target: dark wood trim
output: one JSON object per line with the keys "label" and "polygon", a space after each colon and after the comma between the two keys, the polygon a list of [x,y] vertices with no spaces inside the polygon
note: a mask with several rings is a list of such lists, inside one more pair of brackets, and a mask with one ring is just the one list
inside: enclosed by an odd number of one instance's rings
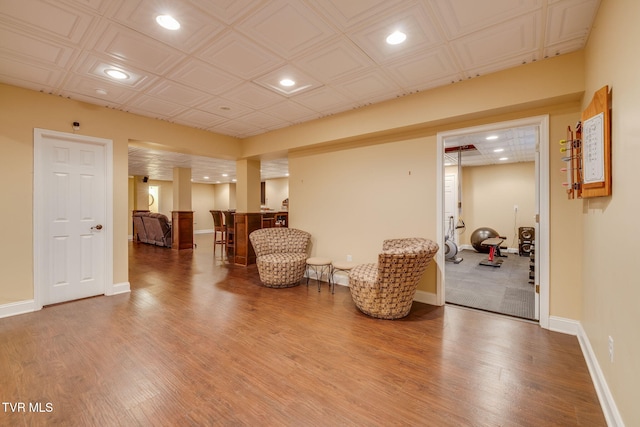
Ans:
{"label": "dark wood trim", "polygon": [[193,249],[194,240],[193,239],[193,211],[172,211],[172,249],[176,249],[180,250],[185,249]]}
{"label": "dark wood trim", "polygon": [[234,222],[235,228],[235,253],[234,260],[235,264],[245,266],[252,264],[255,264],[256,260],[255,252],[250,242],[249,237],[250,233],[258,229],[262,228],[262,213],[236,213]]}

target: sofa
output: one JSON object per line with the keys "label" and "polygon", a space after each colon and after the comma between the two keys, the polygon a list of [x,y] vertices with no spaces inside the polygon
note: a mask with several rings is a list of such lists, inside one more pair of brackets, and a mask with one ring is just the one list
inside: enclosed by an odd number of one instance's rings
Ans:
{"label": "sofa", "polygon": [[278,227],[257,229],[248,236],[256,254],[256,262],[261,282],[267,287],[274,288],[283,288],[297,286],[305,274],[308,245],[310,241],[310,234],[304,231],[292,228]]}
{"label": "sofa", "polygon": [[171,225],[167,216],[159,213],[143,212],[134,212],[133,216],[134,230],[133,240],[139,242],[171,248]]}
{"label": "sofa", "polygon": [[351,296],[357,308],[362,312],[373,317],[385,319],[397,319],[407,316],[410,312],[419,281],[439,248],[438,244],[430,240],[422,238],[406,238],[402,239],[389,239],[384,241],[376,263],[358,265],[349,271],[349,281]]}

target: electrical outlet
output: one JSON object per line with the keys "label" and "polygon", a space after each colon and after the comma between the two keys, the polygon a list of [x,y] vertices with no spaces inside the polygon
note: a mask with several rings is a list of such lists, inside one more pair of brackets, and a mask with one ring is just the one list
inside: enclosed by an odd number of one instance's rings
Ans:
{"label": "electrical outlet", "polygon": [[608,345],[610,360],[611,363],[613,363],[614,359],[614,341],[611,335],[608,338]]}
{"label": "electrical outlet", "polygon": [[348,255],[346,256],[347,262],[351,262],[352,260],[352,255]]}

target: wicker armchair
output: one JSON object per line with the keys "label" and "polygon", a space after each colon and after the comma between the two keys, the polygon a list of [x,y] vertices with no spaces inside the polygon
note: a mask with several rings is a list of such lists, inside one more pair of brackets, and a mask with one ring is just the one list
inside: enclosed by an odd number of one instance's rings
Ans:
{"label": "wicker armchair", "polygon": [[280,288],[297,286],[305,273],[307,254],[307,248],[311,237],[309,233],[297,229],[276,227],[259,229],[252,232],[249,237],[256,255],[256,262],[261,280],[266,287]]}
{"label": "wicker armchair", "polygon": [[387,319],[397,319],[407,316],[412,306],[418,283],[427,267],[440,247],[431,240],[420,238],[387,239],[383,243],[383,251],[378,255],[378,264],[364,264],[354,267],[349,273],[350,290],[354,302],[360,311],[372,317]]}

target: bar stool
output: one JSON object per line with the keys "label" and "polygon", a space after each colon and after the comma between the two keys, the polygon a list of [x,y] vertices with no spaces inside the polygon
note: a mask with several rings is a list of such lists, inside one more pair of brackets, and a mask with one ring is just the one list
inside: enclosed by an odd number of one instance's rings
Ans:
{"label": "bar stool", "polygon": [[318,293],[321,289],[321,285],[319,280],[326,269],[328,281],[333,293],[332,274],[332,262],[330,259],[321,257],[311,257],[306,260],[307,286],[308,286],[311,269],[315,272],[316,278],[318,285]]}
{"label": "bar stool", "polygon": [[221,259],[223,258],[226,251],[227,240],[226,232],[226,228],[224,223],[224,219],[223,212],[219,210],[209,210],[212,215],[214,223],[214,242],[213,253],[215,258],[216,246],[220,244],[222,252]]}
{"label": "bar stool", "polygon": [[348,275],[351,269],[355,267],[357,264],[353,262],[333,262],[332,265],[332,271],[331,273],[333,286],[332,291],[333,294],[333,288],[335,288],[335,282],[336,284],[335,278],[334,276],[337,271],[341,271],[347,274]]}

